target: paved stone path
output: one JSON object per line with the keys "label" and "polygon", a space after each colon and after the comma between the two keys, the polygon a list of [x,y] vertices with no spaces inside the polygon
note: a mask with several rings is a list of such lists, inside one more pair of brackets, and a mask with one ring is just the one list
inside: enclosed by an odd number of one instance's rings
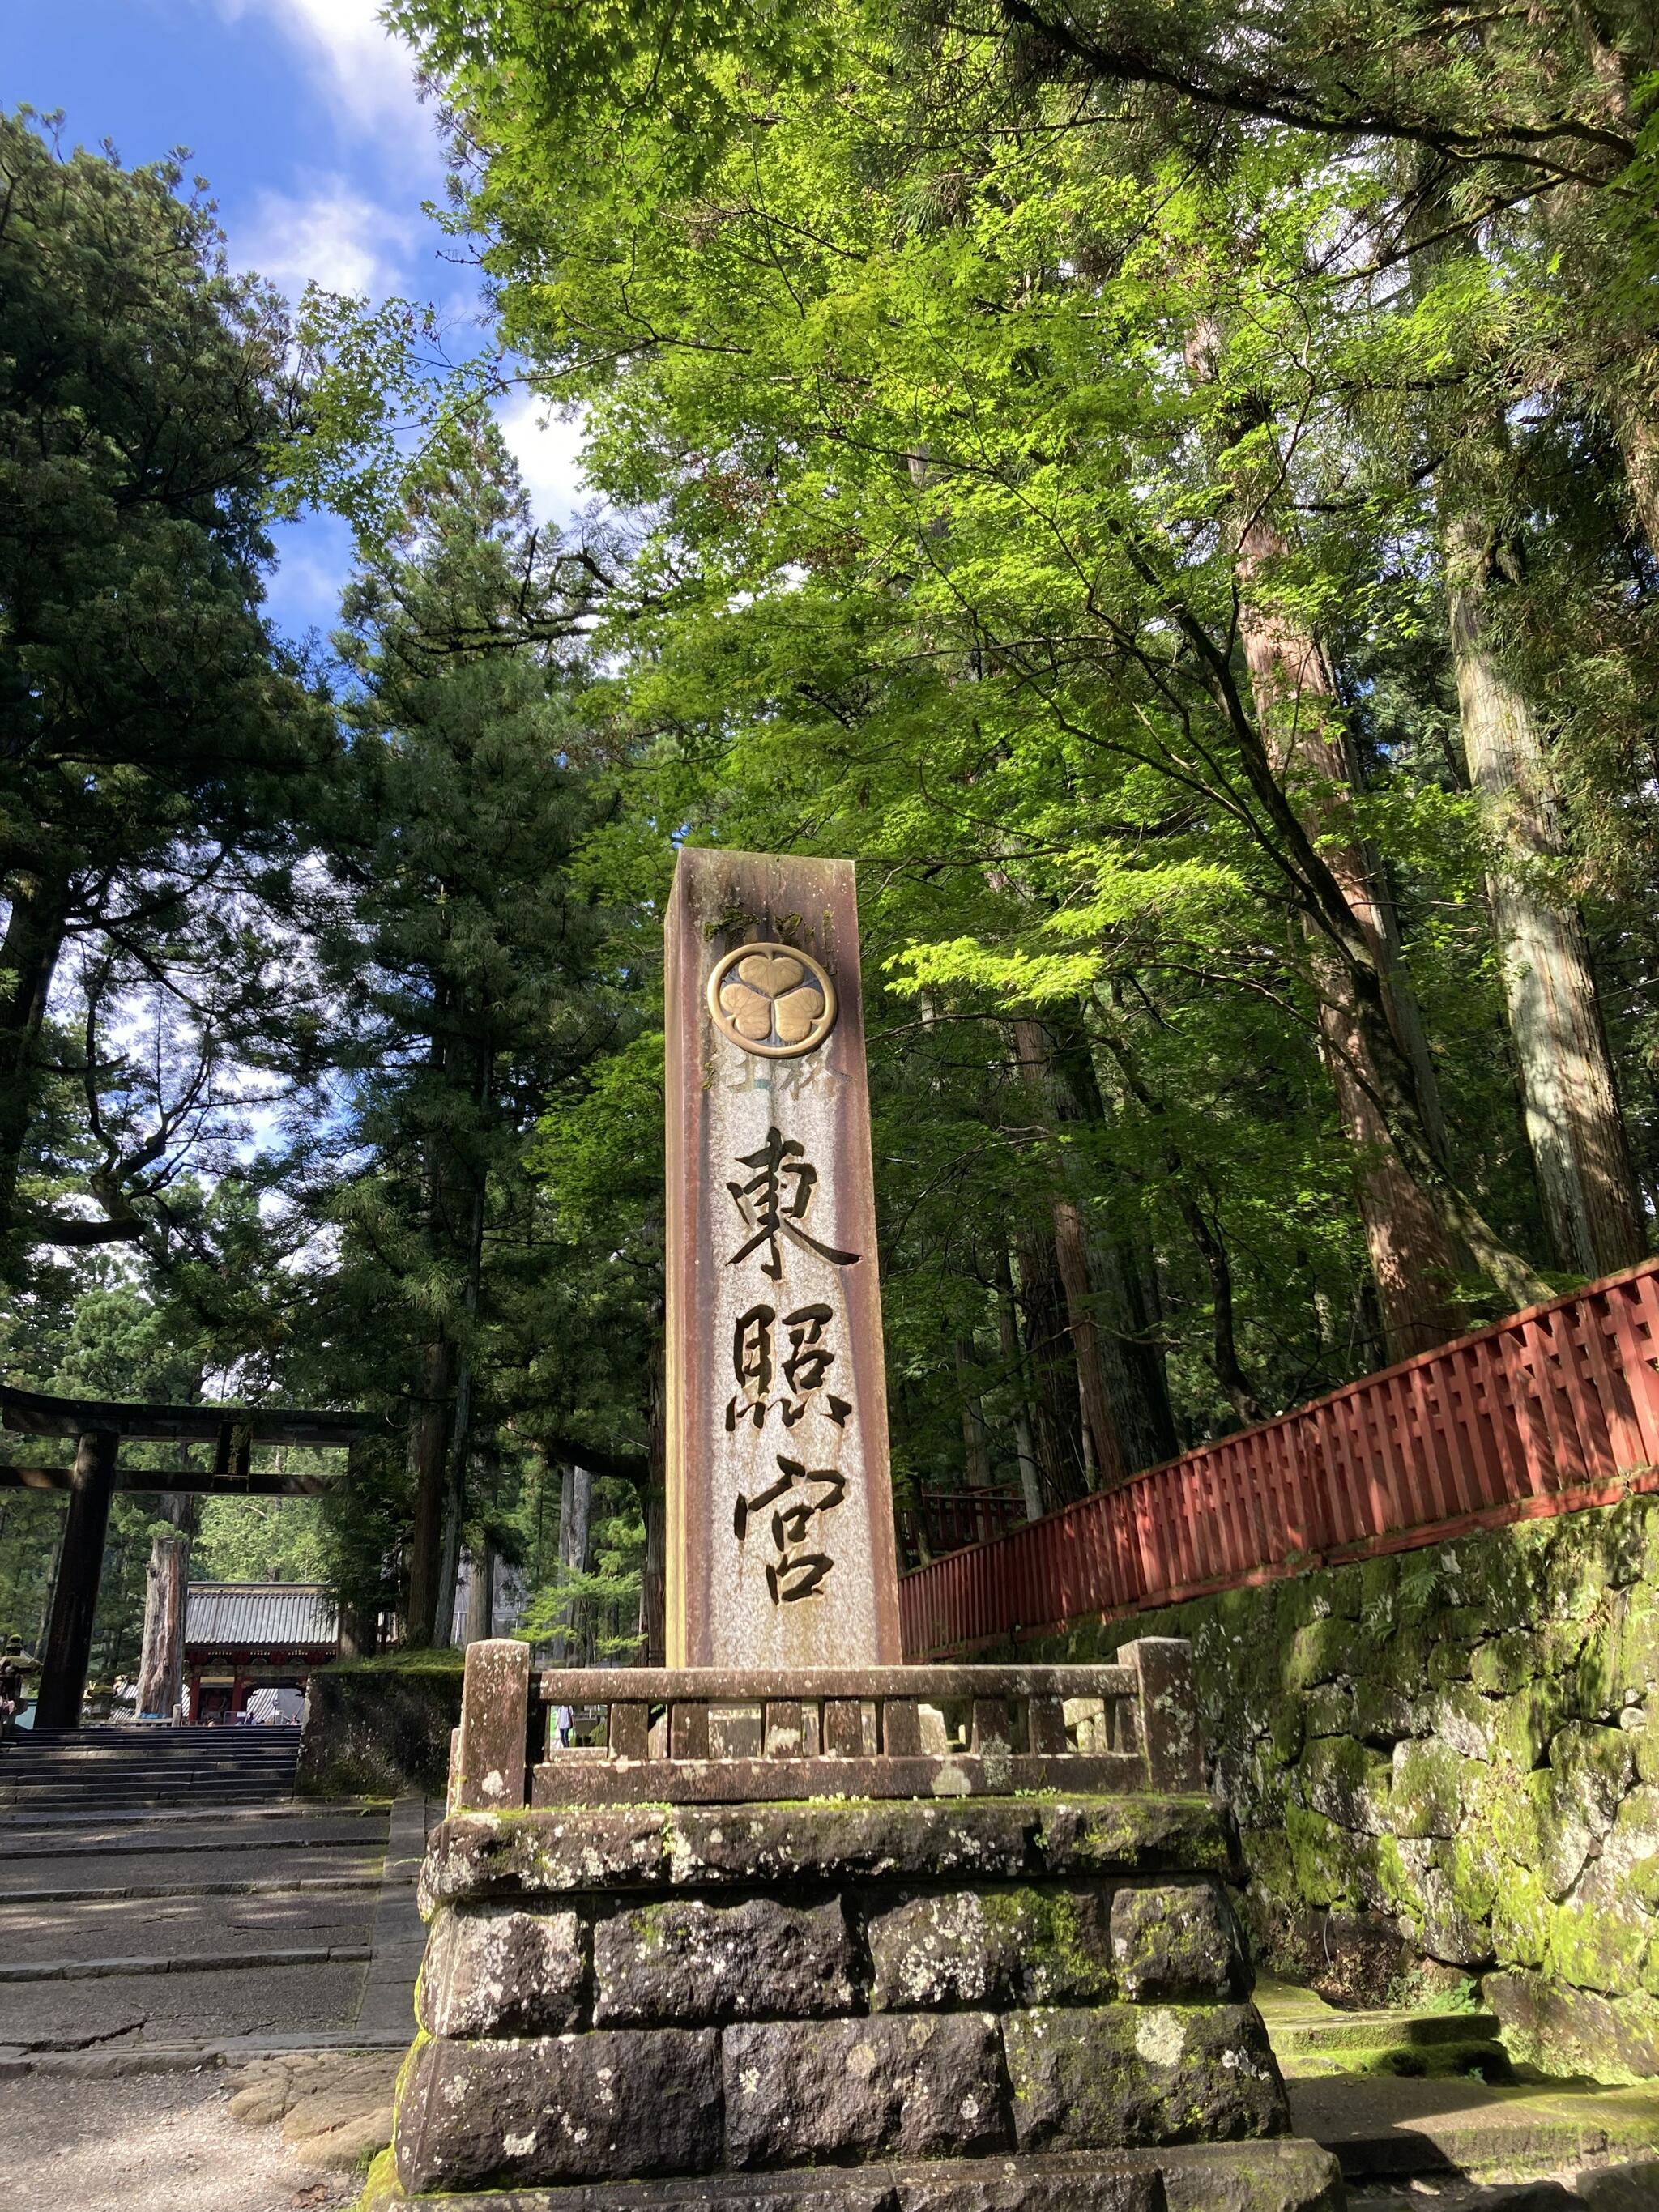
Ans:
{"label": "paved stone path", "polygon": [[0,2212],[331,2212],[356,2200],[360,2166],[390,2138],[392,2083],[413,2031],[412,1996],[423,1935],[414,1900],[429,1808],[416,1798],[393,1805],[134,1812],[85,1818],[0,1817]]}
{"label": "paved stone path", "polygon": [[143,2063],[188,2065],[208,2055],[236,2057],[245,2039],[303,2045],[359,2038],[372,2043],[406,2043],[412,2030],[411,1996],[420,1948],[414,1884],[424,1842],[425,1807],[415,1799],[392,1808],[290,1806],[256,1812],[148,1811],[51,1821],[34,1814],[0,1817],[0,2074],[12,2075],[79,2053],[133,2053]]}

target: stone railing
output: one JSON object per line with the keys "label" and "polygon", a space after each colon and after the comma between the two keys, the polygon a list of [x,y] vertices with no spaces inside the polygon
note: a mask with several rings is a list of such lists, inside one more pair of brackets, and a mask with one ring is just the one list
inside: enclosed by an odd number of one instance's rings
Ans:
{"label": "stone railing", "polygon": [[[1189,1645],[1175,1639],[1142,1639],[1121,1650],[1116,1665],[898,1668],[798,1670],[532,1669],[529,1647],[513,1639],[480,1642],[467,1648],[461,1723],[452,1741],[450,1811],[497,1811],[526,1806],[776,1802],[821,1798],[937,1798],[1013,1795],[1034,1791],[1202,1793],[1204,1782]],[[574,1741],[561,1742],[556,1716],[568,1707]]]}

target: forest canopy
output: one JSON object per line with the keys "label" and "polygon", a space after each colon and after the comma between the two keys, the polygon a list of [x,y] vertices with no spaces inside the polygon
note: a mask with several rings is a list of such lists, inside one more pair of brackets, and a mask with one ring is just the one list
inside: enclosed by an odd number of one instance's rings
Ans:
{"label": "forest canopy", "polygon": [[[173,172],[56,152],[26,115],[0,137],[0,696],[6,764],[0,1145],[6,1373],[39,1386],[363,1407],[383,1418],[368,1479],[283,1536],[212,1539],[401,1612],[415,1643],[452,1639],[462,1561],[514,1570],[536,1636],[600,1657],[652,1646],[661,1559],[661,906],[680,843],[840,855],[859,863],[896,1490],[921,1545],[932,1493],[992,1487],[1036,1514],[1649,1250],[1659,1183],[1655,916],[1659,546],[1651,35],[1635,13],[1544,5],[1516,17],[1197,0],[1164,9],[1042,0],[793,0],[770,7],[399,0],[447,136],[453,250],[477,261],[492,313],[491,351],[441,375],[419,306],[309,296],[298,319],[229,270],[210,217]],[[312,501],[349,517],[358,550],[332,641],[296,656],[261,612],[268,517]],[[592,507],[562,532],[534,520],[491,410],[521,389],[581,426]],[[0,1509],[0,1626],[35,1634],[51,1502],[15,1495]]]}

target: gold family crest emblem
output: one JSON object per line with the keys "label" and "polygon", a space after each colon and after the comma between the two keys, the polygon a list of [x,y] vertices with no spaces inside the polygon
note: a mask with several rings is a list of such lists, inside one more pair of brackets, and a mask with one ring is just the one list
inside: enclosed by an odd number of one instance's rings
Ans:
{"label": "gold family crest emblem", "polygon": [[835,986],[826,969],[811,955],[778,943],[741,945],[722,957],[711,973],[708,987],[708,1010],[717,1030],[747,1053],[780,1060],[805,1054],[821,1044],[834,1026],[838,1009]]}

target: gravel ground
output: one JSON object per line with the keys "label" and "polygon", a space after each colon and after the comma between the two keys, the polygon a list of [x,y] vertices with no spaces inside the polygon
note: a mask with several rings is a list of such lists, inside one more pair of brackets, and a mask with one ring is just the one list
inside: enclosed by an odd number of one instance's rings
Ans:
{"label": "gravel ground", "polygon": [[0,2212],[337,2212],[355,2201],[362,2188],[358,2176],[320,2170],[283,2142],[276,2126],[251,2127],[231,2118],[228,2108],[234,2085],[222,2072],[76,2082],[32,2075],[0,2081]]}

